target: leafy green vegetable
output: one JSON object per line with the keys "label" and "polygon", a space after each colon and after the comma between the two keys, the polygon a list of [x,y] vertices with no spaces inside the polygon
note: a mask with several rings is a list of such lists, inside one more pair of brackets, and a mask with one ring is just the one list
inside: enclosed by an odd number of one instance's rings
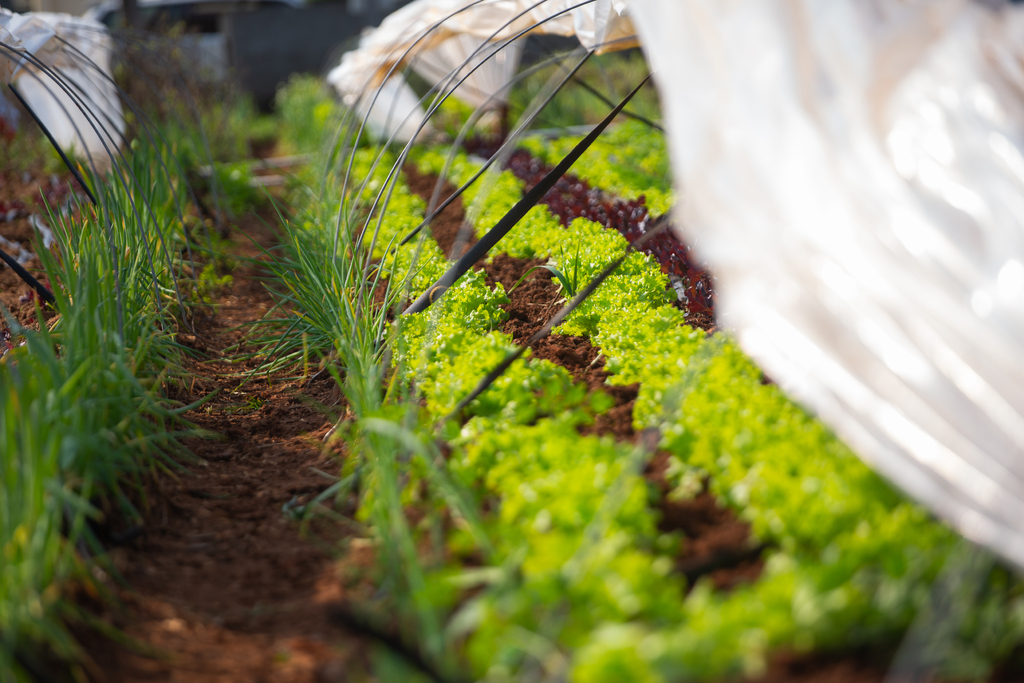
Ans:
{"label": "leafy green vegetable", "polygon": [[[418,598],[447,613],[476,676],[508,679],[529,661],[541,667],[557,661],[572,681],[716,679],[763,673],[772,652],[846,647],[897,639],[928,600],[936,578],[960,547],[961,539],[874,474],[825,427],[774,387],[725,333],[709,336],[684,324],[683,313],[670,305],[666,279],[649,257],[634,253],[557,331],[589,336],[605,356],[611,384],[640,384],[633,415],[635,429],[657,427],[670,461],[666,477],[676,498],[692,497],[704,484],[751,526],[755,542],[767,544],[761,578],[724,594],[704,580],[688,588],[673,566],[684,538],[662,532],[642,473],[646,452],[607,438],[580,435],[580,429],[611,405],[606,395],[588,393],[561,367],[524,356],[464,410],[464,423],[446,423],[444,472],[478,509],[479,525],[457,524],[444,534],[447,562],[424,573]],[[481,272],[471,272],[429,311],[400,321],[393,364],[422,397],[412,413],[422,431],[452,410],[513,348],[510,336],[499,331],[507,298],[500,285],[489,289]],[[532,210],[497,247],[514,258],[550,258],[552,267],[586,282],[627,249],[622,236],[580,218],[564,229],[544,206]],[[584,163],[579,174],[597,187],[629,197],[645,194],[657,214],[671,202],[664,142],[649,129],[620,126]],[[1024,636],[1024,589],[997,570],[951,641],[960,674],[980,678]],[[467,191],[468,218],[479,233],[491,227],[523,194],[522,182],[502,171]],[[381,244],[388,244],[421,221],[423,206],[399,186],[381,224]],[[424,505],[417,483],[436,475],[421,457],[404,471],[403,502]],[[412,159],[422,173],[439,174],[447,165],[449,149],[417,150]],[[455,154],[449,179],[460,184],[478,169],[463,153]],[[376,251],[386,264],[412,264],[412,256]],[[556,141],[534,154],[559,156],[572,141]],[[486,566],[465,567],[460,561],[472,557],[486,546]],[[380,503],[373,479],[362,504]],[[355,153],[359,169],[369,175],[371,159]],[[426,237],[425,254],[437,247]],[[468,594],[451,588],[483,588]],[[382,182],[375,171],[369,187]]]}
{"label": "leafy green vegetable", "polygon": [[[629,120],[611,129],[599,139],[573,167],[571,172],[591,185],[626,199],[633,200],[645,195],[647,208],[654,217],[668,212],[676,201],[671,184],[669,156],[664,135],[640,122]],[[579,141],[580,137],[568,137],[549,140],[534,137],[524,139],[520,146],[549,165],[555,164]]]}

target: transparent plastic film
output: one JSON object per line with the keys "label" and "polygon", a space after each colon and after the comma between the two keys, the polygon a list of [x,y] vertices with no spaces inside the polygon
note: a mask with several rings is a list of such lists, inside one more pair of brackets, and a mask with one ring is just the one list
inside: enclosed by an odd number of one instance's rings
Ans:
{"label": "transparent plastic film", "polygon": [[428,121],[420,131],[419,126],[427,116],[420,103],[420,99],[408,84],[400,72],[393,73],[385,82],[371,87],[365,71],[361,71],[357,52],[348,52],[343,58],[342,62],[327,75],[327,82],[334,87],[345,106],[356,111],[375,137],[386,140],[391,139],[405,144],[420,135],[432,131]]}
{"label": "transparent plastic film", "polygon": [[771,0],[631,0],[632,18],[658,79],[679,195],[676,224],[717,275],[720,320],[779,385],[827,422],[864,460],[968,536],[1024,567],[1024,50],[1024,14],[1018,7],[949,0],[930,2]]}
{"label": "transparent plastic film", "polygon": [[475,108],[482,107],[496,108],[506,100],[508,87],[518,70],[522,54],[522,48],[518,41],[506,44],[490,41],[467,34],[460,34],[450,38],[434,48],[418,53],[412,65],[416,72],[432,84],[442,83],[452,74],[464,68],[467,72],[466,81],[453,92],[454,96]]}
{"label": "transparent plastic film", "polygon": [[354,102],[365,91],[376,87],[403,67],[410,66],[431,84],[439,88],[448,87],[464,79],[453,94],[473,107],[499,106],[517,70],[522,51],[519,39],[530,33],[575,36],[585,48],[600,52],[636,47],[637,39],[625,0],[415,0],[390,15],[376,28],[363,35],[357,49],[347,53],[328,78],[344,99]]}

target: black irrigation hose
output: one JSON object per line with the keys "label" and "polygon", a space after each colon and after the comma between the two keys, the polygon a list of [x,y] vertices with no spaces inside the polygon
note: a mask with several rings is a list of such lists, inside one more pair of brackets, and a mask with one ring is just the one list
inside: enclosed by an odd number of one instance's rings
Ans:
{"label": "black irrigation hose", "polygon": [[[497,46],[487,58],[470,69],[450,90],[445,90],[474,56],[484,49],[483,44],[475,50],[460,67],[453,71],[444,84],[436,84],[430,92],[440,89],[412,138],[406,145],[384,182],[370,209],[366,223],[356,242],[357,248],[362,246],[365,234],[377,206],[386,191],[387,197],[383,203],[387,204],[394,190],[393,178],[404,162],[414,141],[443,102],[449,98],[472,74],[483,66],[487,59],[539,26],[581,7],[592,3],[597,0],[584,0],[579,3],[559,10],[531,26],[520,31]],[[484,44],[490,43],[502,30],[548,0],[539,0],[536,4],[518,13],[485,39]],[[361,196],[386,147],[390,146],[398,133],[397,128],[382,149],[356,196]],[[380,214],[374,231],[370,249],[372,253],[383,219],[383,213]],[[338,227],[335,232],[334,250],[336,253],[341,225],[343,202],[339,207]],[[347,194],[346,190],[352,169],[353,157],[350,157],[343,185],[343,194]],[[366,111],[355,140],[360,138],[368,119],[370,110]],[[371,110],[382,90],[378,87],[371,102]],[[398,66],[398,61],[392,66],[384,80],[388,79]],[[481,1],[477,0],[459,11],[461,12]],[[425,38],[425,33],[413,45]],[[403,121],[410,119],[411,111]],[[429,94],[420,99],[421,104]],[[412,46],[403,53],[408,54]],[[437,23],[430,31],[441,24]]]}
{"label": "black irrigation hose", "polygon": [[[613,102],[595,88],[580,78],[574,76],[573,81],[607,105],[612,106]],[[642,123],[662,133],[665,132],[663,127],[657,123],[639,114],[623,109],[622,114],[627,117]]]}
{"label": "black irrigation hose", "polygon": [[454,283],[474,265],[532,209],[592,144],[632,98],[650,79],[650,74],[632,91],[550,172],[535,186],[482,238],[461,257],[434,285],[429,288],[411,305],[404,311],[405,315],[423,311],[440,298],[450,286]]}
{"label": "black irrigation hose", "polygon": [[[574,76],[572,80],[578,85],[582,87],[600,100],[608,106],[613,106],[613,102],[595,88],[581,78]],[[665,132],[663,127],[657,123],[639,114],[627,110],[623,110],[622,114],[627,117],[638,121],[645,124],[661,133]],[[548,56],[555,54],[549,49],[541,47]]]}
{"label": "black irrigation hose", "polygon": [[52,305],[55,303],[55,298],[52,292],[22,267],[20,263],[0,248],[0,257],[24,282],[30,286],[45,303]]}
{"label": "black irrigation hose", "polygon": [[[460,196],[495,163],[511,140],[507,138],[498,150],[488,159],[484,163],[478,171],[439,205],[428,214],[421,223],[403,238],[398,246],[403,246],[411,240],[425,227],[430,225],[435,218]],[[557,95],[568,80],[578,72],[594,52],[587,52],[571,71],[558,87],[549,94],[536,110],[533,116],[535,118]],[[527,120],[527,125],[533,121]]]}
{"label": "black irrigation hose", "polygon": [[625,254],[614,261],[582,290],[543,327],[532,335],[524,344],[520,346],[487,374],[468,395],[463,398],[448,415],[441,419],[442,424],[460,413],[466,406],[480,395],[535,343],[549,334],[553,328],[559,324],[603,283],[625,259]]}
{"label": "black irrigation hose", "polygon": [[91,201],[93,205],[98,205],[96,198],[80,173],[45,125],[28,104],[12,83],[6,86],[15,96],[28,112],[31,117],[39,127],[57,152],[66,166],[78,182]]}
{"label": "black irrigation hose", "polygon": [[[451,73],[444,84],[435,85],[431,92],[439,88],[433,102],[428,109],[426,116],[417,127],[416,131],[411,140],[407,143],[395,165],[391,169],[370,209],[369,216],[372,216],[382,196],[387,192],[388,198],[384,200],[386,205],[394,189],[392,178],[404,162],[415,139],[422,131],[438,108],[475,72],[483,66],[490,57],[539,26],[546,23],[575,9],[592,3],[597,0],[584,0],[580,3],[562,9],[527,28],[520,31],[497,46],[491,54],[484,60],[472,67],[450,90],[446,90],[469,61],[484,49],[483,45],[477,48],[463,64]],[[543,4],[547,0],[540,0],[535,5],[522,11],[504,24],[487,38],[484,42],[488,43],[497,36],[500,31],[539,5]],[[370,252],[378,234],[383,217],[383,212],[378,219],[378,227],[374,232]],[[342,188],[348,188],[348,178],[352,165],[352,158],[350,158],[345,182]],[[361,196],[372,174],[372,169],[371,174],[364,180],[357,196]],[[398,133],[397,128],[384,147],[389,147]],[[365,233],[365,228],[357,240],[357,247],[361,247]],[[378,88],[371,103],[371,109],[382,89]],[[391,69],[385,79],[391,75],[397,67],[397,62]],[[363,118],[363,125],[368,120],[369,110]],[[337,231],[334,249],[337,250]],[[383,148],[378,157],[378,162],[383,152]],[[429,94],[420,99],[421,103]],[[371,218],[368,218],[366,225],[368,226]],[[409,119],[410,113],[403,121]],[[340,229],[340,212],[339,214],[339,231]],[[372,168],[376,168],[376,160]],[[363,129],[361,125],[359,136]]]}
{"label": "black irrigation hose", "polygon": [[625,253],[610,264],[553,317],[548,323],[536,332],[523,344],[510,354],[484,377],[471,392],[460,401],[450,413],[440,420],[437,424],[442,424],[458,415],[466,406],[480,395],[535,343],[545,337],[594,292],[618,267],[632,252],[641,249],[645,243],[668,227],[668,220],[662,219],[659,223],[628,247]]}

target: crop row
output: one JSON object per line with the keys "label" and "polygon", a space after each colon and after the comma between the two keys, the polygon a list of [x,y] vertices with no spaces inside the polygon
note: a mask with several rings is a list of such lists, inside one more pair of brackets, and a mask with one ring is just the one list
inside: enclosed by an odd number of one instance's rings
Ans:
{"label": "crop row", "polygon": [[90,179],[100,205],[72,206],[66,213],[48,215],[55,242],[52,247],[37,250],[55,294],[54,316],[34,331],[11,324],[13,335],[0,364],[0,680],[22,680],[27,673],[46,670],[43,654],[81,663],[84,655],[65,625],[89,619],[72,598],[75,586],[84,586],[93,594],[106,591],[105,582],[94,580],[109,571],[105,531],[118,532],[142,520],[137,505],[145,500],[142,485],[146,473],[169,466],[168,455],[179,449],[180,412],[160,397],[161,384],[172,378],[180,356],[173,337],[186,301],[177,279],[185,244],[180,201],[158,169],[169,160],[141,144],[123,173],[135,175],[132,181],[114,176]]}
{"label": "crop row", "polygon": [[[546,360],[520,359],[441,432],[451,450],[446,468],[482,513],[488,572],[463,566],[480,560],[481,540],[461,524],[446,533],[449,562],[426,573],[424,589],[466,642],[464,652],[476,674],[502,678],[530,659],[572,669],[573,681],[654,680],[760,673],[773,651],[833,649],[889,641],[901,633],[928,602],[935,577],[964,553],[956,536],[878,478],[823,426],[768,383],[728,336],[688,328],[658,263],[635,251],[557,332],[589,337],[602,350],[612,384],[641,384],[633,418],[636,429],[659,429],[658,449],[667,455],[671,499],[694,497],[704,485],[752,526],[756,541],[766,547],[761,578],[723,593],[705,579],[690,587],[674,568],[685,538],[659,530],[654,491],[642,476],[650,451],[606,437],[580,436],[579,429],[612,404],[602,393],[588,394],[564,369]],[[501,283],[488,288],[482,272],[472,270],[430,310],[403,320],[392,361],[425,399],[417,430],[443,419],[514,347],[510,335],[499,331],[508,299]],[[628,247],[623,236],[581,217],[566,226],[546,206],[536,206],[497,247],[515,259],[548,258],[557,269],[586,283]],[[978,604],[955,628],[961,675],[982,675],[1022,634],[1024,611],[1019,584],[996,568]],[[376,254],[396,276],[412,266],[408,290],[416,297],[447,265],[432,238],[388,250],[423,220],[425,206],[399,176],[378,225]],[[523,196],[524,183],[512,171],[501,171],[470,188],[464,196],[467,218],[481,236]],[[608,193],[652,196],[661,170],[646,175],[642,191],[608,159],[624,155],[621,141],[588,153],[573,171]],[[415,150],[411,161],[421,174],[438,175],[444,168],[457,186],[479,169],[465,154],[439,148]],[[353,177],[365,179],[368,196],[387,186],[388,155],[375,168],[372,148],[356,150]],[[403,493],[405,504],[426,505],[417,483],[426,473],[413,467]],[[631,144],[656,159],[659,143],[630,130]],[[554,156],[572,141],[557,141],[548,148]],[[485,587],[466,598],[467,587]]]}

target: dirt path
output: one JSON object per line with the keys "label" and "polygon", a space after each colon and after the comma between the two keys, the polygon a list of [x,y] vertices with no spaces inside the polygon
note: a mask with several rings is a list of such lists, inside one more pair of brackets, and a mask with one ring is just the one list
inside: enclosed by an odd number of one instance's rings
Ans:
{"label": "dirt path", "polygon": [[[199,460],[183,463],[189,471],[159,478],[152,488],[144,535],[114,552],[115,562],[128,586],[118,591],[125,608],[106,615],[131,638],[162,653],[159,657],[144,656],[105,640],[87,647],[105,681],[186,681],[190,683],[253,681],[305,682],[341,680],[355,658],[351,639],[328,623],[325,606],[345,594],[335,559],[346,528],[333,521],[314,522],[304,535],[284,509],[303,504],[330,485],[340,459],[322,453],[321,442],[336,415],[333,381],[327,376],[311,383],[277,377],[248,380],[230,375],[254,368],[256,363],[230,363],[222,351],[242,340],[240,325],[259,319],[273,304],[253,265],[237,267],[232,287],[218,297],[214,315],[196,320],[196,335],[181,335],[181,341],[197,350],[197,357],[185,359],[186,381],[173,398],[191,402],[217,390],[215,398],[186,416],[201,427],[223,434],[223,440],[190,439],[186,443]],[[243,230],[264,246],[273,244],[273,233],[254,218],[243,223]],[[233,248],[239,256],[258,257],[261,251],[236,232]],[[360,574],[357,550],[348,571]]]}

